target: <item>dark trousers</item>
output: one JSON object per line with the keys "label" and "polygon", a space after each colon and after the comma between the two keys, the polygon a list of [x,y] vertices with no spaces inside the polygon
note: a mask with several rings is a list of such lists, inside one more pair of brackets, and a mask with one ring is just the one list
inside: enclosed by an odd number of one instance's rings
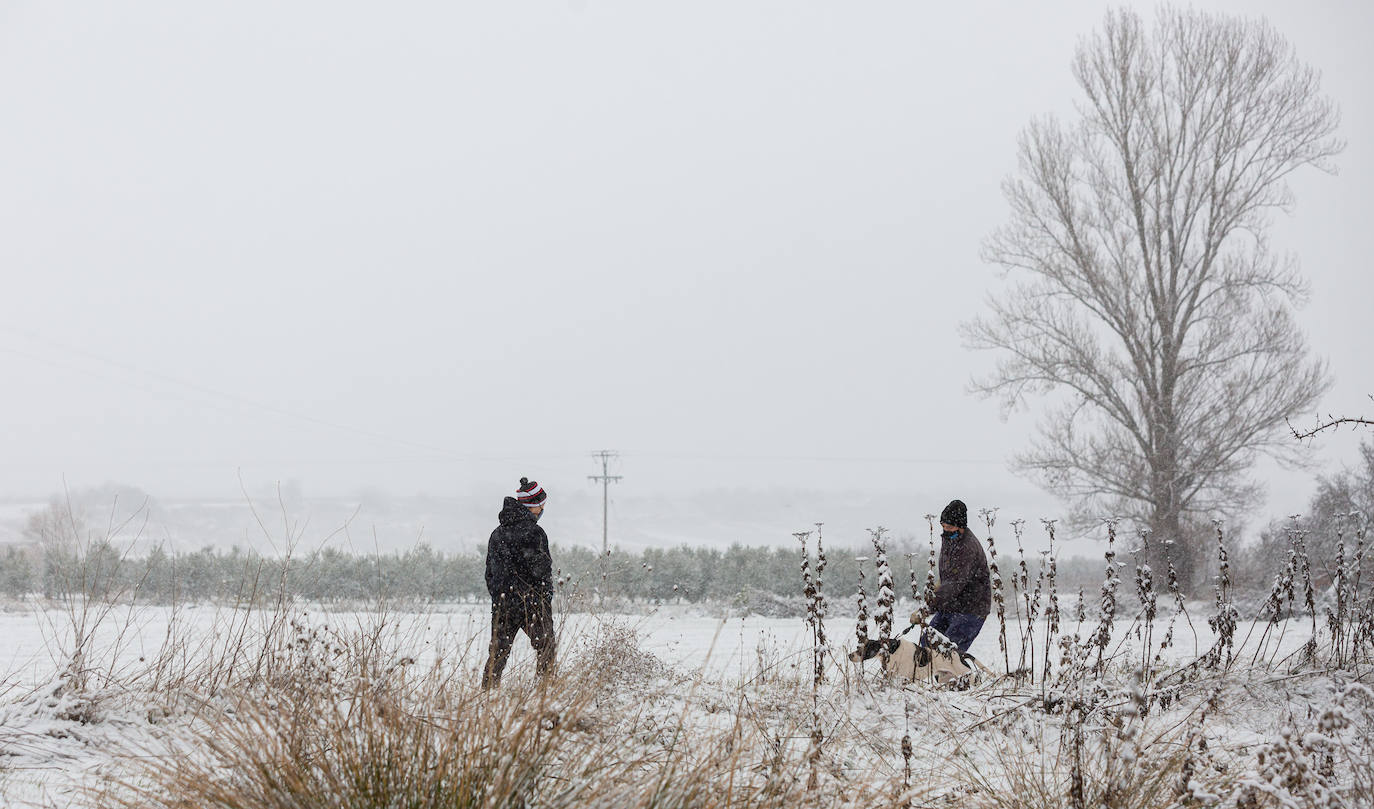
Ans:
{"label": "dark trousers", "polygon": [[[958,613],[936,612],[929,621],[929,627],[938,631],[947,637],[962,652],[967,652],[974,640],[980,632],[986,620],[986,616]],[[922,645],[927,645],[923,640]]]}
{"label": "dark trousers", "polygon": [[556,641],[552,613],[552,596],[538,594],[522,595],[511,593],[504,593],[493,599],[491,635],[488,660],[484,672],[482,683],[483,689],[498,686],[517,633],[524,631],[536,653],[538,674],[543,678],[553,673],[556,655]]}

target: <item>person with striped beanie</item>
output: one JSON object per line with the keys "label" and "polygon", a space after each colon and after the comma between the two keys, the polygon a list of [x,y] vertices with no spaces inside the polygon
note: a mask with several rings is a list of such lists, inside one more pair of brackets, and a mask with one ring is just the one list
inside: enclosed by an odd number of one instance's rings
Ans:
{"label": "person with striped beanie", "polygon": [[487,549],[485,572],[487,588],[492,599],[491,641],[482,683],[484,689],[498,685],[517,634],[523,630],[536,652],[537,672],[545,679],[555,671],[556,643],[552,613],[552,564],[547,535],[538,522],[545,508],[548,493],[536,482],[522,477],[515,493],[505,498],[497,527],[491,535]]}

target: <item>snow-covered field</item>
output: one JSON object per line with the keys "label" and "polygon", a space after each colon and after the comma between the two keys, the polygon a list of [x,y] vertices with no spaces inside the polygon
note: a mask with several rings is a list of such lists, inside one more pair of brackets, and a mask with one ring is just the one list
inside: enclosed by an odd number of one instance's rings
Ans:
{"label": "snow-covered field", "polygon": [[[634,630],[639,646],[682,674],[704,669],[711,678],[727,680],[754,673],[761,660],[788,671],[810,668],[810,640],[803,618],[778,618],[749,615],[721,615],[722,610],[690,605],[663,605],[632,613],[586,612],[557,615],[564,647],[609,622]],[[105,618],[90,658],[101,661],[112,675],[129,674],[160,653],[170,633],[205,642],[223,636],[234,611],[205,605],[178,608],[162,607],[117,608]],[[456,604],[385,614],[398,652],[426,664],[442,657],[475,670],[483,663],[490,619],[488,605]],[[62,609],[11,609],[0,612],[0,636],[7,640],[0,662],[4,688],[11,691],[36,688],[54,679],[71,649],[71,619]],[[1198,603],[1191,624],[1180,618],[1175,628],[1176,642],[1164,654],[1168,661],[1187,661],[1211,646],[1215,638]],[[292,615],[310,625],[345,632],[362,631],[377,621],[379,613],[368,611],[342,611],[318,606],[298,608]],[[990,618],[969,652],[999,672],[1005,669],[995,616]],[[1271,644],[1265,655],[1283,657],[1301,648],[1311,633],[1308,619],[1296,619],[1280,623],[1281,640]],[[850,651],[856,643],[854,619],[830,617],[825,623],[830,646]],[[1014,622],[1008,626],[1008,656],[1014,670],[1021,658],[1018,630]],[[1133,637],[1119,638],[1111,647],[1128,657],[1138,654],[1141,642]],[[1098,623],[1090,618],[1083,627],[1065,620],[1060,631],[1085,637]],[[513,668],[533,660],[527,643],[519,642],[510,660]],[[1264,623],[1242,622],[1236,636],[1257,638],[1264,630]],[[1156,636],[1162,635],[1167,616],[1157,621]],[[896,608],[899,616],[910,611],[905,601]],[[1117,618],[1123,629],[1130,625],[1129,616]],[[1038,625],[1037,643],[1045,629]]]}
{"label": "snow-covered field", "polygon": [[[1120,620],[1109,650],[1116,662],[1092,682],[1042,684],[1020,678],[986,677],[967,691],[884,684],[873,660],[862,670],[842,657],[855,644],[853,620],[829,619],[827,682],[812,693],[810,635],[802,618],[722,617],[700,607],[662,606],[638,614],[580,613],[559,616],[561,668],[576,675],[596,674],[609,684],[580,732],[633,738],[649,750],[665,744],[663,728],[692,726],[704,739],[749,730],[759,748],[744,773],[758,776],[771,748],[777,761],[806,762],[820,774],[816,792],[826,805],[846,803],[854,785],[872,781],[945,791],[1004,777],[1006,756],[1050,755],[1062,742],[1054,695],[1098,689],[1101,705],[1129,703],[1131,673],[1141,654],[1129,620]],[[367,637],[384,653],[383,668],[449,669],[474,683],[484,659],[489,617],[485,605],[451,605],[404,612],[345,611],[293,608],[288,612],[244,613],[218,607],[116,609],[103,616],[81,655],[85,679],[78,689],[69,674],[75,646],[72,614],[48,607],[0,612],[0,634],[6,641],[0,665],[0,796],[5,806],[92,806],[107,803],[110,783],[148,780],[147,757],[197,755],[213,707],[223,716],[228,658],[241,654],[245,663],[272,633],[283,639],[274,652],[309,670],[313,645],[345,657],[348,644]],[[1240,625],[1237,642],[1254,633],[1231,672],[1202,678],[1181,678],[1142,726],[1144,734],[1198,725],[1209,760],[1222,771],[1251,756],[1286,724],[1300,726],[1333,702],[1357,675],[1293,663],[1311,633],[1308,618],[1283,622],[1281,643],[1270,642],[1258,667],[1247,665],[1265,626]],[[1179,668],[1213,644],[1204,616],[1194,615],[1193,630],[1180,623],[1160,669]],[[532,686],[532,654],[521,636],[503,688],[517,700]],[[999,675],[1005,671],[994,618],[971,649]],[[819,757],[808,757],[809,736],[819,726],[823,740]],[[1065,632],[1086,637],[1096,623],[1063,626]],[[1013,623],[1008,657],[1018,666],[1017,629]],[[1116,733],[1098,717],[1090,721],[1094,733]],[[1216,703],[1205,726],[1197,716],[1209,699]],[[901,755],[902,737],[911,739],[912,759]],[[1165,617],[1155,625],[1155,646],[1164,633]]]}

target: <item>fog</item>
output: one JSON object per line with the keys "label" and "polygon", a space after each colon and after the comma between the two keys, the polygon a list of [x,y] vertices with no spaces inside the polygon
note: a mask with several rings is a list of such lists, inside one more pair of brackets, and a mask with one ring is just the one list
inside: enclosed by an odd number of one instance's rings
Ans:
{"label": "fog", "polygon": [[[283,483],[306,495],[357,503],[422,495],[446,503],[436,545],[480,538],[521,475],[540,480],[552,496],[548,527],[584,541],[599,540],[600,496],[593,450],[617,449],[612,517],[634,542],[782,542],[817,519],[856,539],[867,523],[913,534],[951,497],[1034,520],[1064,507],[1007,467],[1036,424],[1036,407],[1008,415],[966,387],[995,357],[965,348],[956,327],[977,313],[1002,276],[978,257],[981,241],[1009,216],[999,185],[1015,167],[1016,136],[1036,114],[1073,111],[1072,48],[1099,23],[1109,4],[821,4],[169,2],[102,5],[0,1],[0,499],[22,504],[116,480],[165,501],[241,501]],[[1274,220],[1272,243],[1298,257],[1313,292],[1299,319],[1336,380],[1323,411],[1368,414],[1371,280],[1374,113],[1371,6],[1237,2],[1199,2],[1199,7],[1265,15],[1322,74],[1343,115],[1340,174],[1299,173],[1292,214]],[[1258,469],[1270,496],[1257,520],[1302,510],[1316,474],[1352,460],[1359,436],[1327,433],[1312,443],[1308,470]]]}

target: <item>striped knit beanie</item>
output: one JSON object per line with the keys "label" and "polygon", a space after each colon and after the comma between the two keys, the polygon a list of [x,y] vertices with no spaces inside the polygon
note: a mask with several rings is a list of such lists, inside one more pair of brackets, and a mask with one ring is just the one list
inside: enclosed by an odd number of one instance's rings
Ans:
{"label": "striped knit beanie", "polygon": [[523,477],[520,480],[520,484],[515,496],[519,504],[532,508],[544,505],[547,498],[546,492],[538,483]]}

